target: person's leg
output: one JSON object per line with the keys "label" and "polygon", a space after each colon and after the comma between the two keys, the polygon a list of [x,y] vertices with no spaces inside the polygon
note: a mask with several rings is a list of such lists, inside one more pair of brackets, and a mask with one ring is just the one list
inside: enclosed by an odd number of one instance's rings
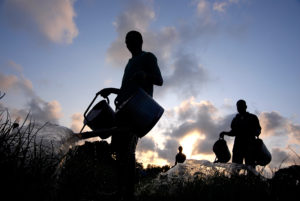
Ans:
{"label": "person's leg", "polygon": [[232,162],[234,163],[243,164],[243,157],[242,153],[238,150],[234,150],[233,153]]}
{"label": "person's leg", "polygon": [[254,142],[250,141],[247,146],[247,150],[245,154],[245,163],[246,165],[250,165],[251,167],[255,169],[256,165],[255,164],[255,149]]}
{"label": "person's leg", "polygon": [[234,163],[243,164],[243,147],[241,143],[236,139],[235,138],[234,147],[233,145],[233,149],[232,153],[233,151],[232,162]]}
{"label": "person's leg", "polygon": [[130,138],[128,150],[127,171],[127,181],[128,183],[126,185],[126,199],[129,200],[133,200],[135,187],[136,177],[136,162],[135,153],[138,140],[138,138],[136,135],[132,134],[132,135]]}
{"label": "person's leg", "polygon": [[[239,143],[236,143],[235,141],[233,149],[232,163],[243,164],[243,150]],[[235,173],[239,174],[241,169],[238,165],[235,170]]]}
{"label": "person's leg", "polygon": [[124,133],[120,135],[119,144],[119,148],[117,153],[118,171],[118,189],[120,196],[121,200],[122,199],[128,200],[132,198],[134,194],[135,174],[135,152],[138,139],[137,136],[131,133]]}

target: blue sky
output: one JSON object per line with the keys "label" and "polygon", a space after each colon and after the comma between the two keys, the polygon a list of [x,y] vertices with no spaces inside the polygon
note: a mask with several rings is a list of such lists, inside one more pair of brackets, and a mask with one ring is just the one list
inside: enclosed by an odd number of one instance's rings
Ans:
{"label": "blue sky", "polygon": [[[235,103],[240,97],[247,101],[248,111],[257,114],[263,127],[262,137],[273,154],[274,165],[291,155],[290,148],[300,154],[300,109],[299,105],[300,67],[300,0],[200,0],[180,1],[130,0],[123,1],[69,0],[64,1],[30,0],[25,3],[15,0],[0,0],[0,90],[8,95],[0,101],[0,106],[9,109],[14,117],[23,115],[30,111],[33,117],[42,121],[49,121],[71,128],[76,132],[81,126],[83,113],[97,91],[105,87],[119,87],[126,63],[130,56],[125,46],[124,37],[127,32],[133,29],[140,31],[144,38],[144,50],[153,52],[157,57],[165,82],[164,87],[155,87],[154,98],[167,110],[158,125],[139,143],[138,158],[147,163],[173,163],[178,145],[187,142],[191,144],[190,157],[200,159],[213,159],[211,148],[212,144],[223,129],[229,129],[230,121],[236,112]],[[228,138],[228,142],[232,147],[232,139]]]}

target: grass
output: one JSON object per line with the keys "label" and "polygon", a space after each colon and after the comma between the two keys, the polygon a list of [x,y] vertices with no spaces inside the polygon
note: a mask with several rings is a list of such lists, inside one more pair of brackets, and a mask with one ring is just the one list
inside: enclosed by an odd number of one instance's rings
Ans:
{"label": "grass", "polygon": [[[49,154],[48,150],[44,149],[36,139],[36,132],[33,132],[34,123],[30,122],[27,117],[19,129],[14,129],[14,125],[10,119],[8,113],[4,111],[0,115],[0,166],[1,190],[1,196],[9,198],[9,200],[15,200],[21,198],[29,198],[32,200],[51,200],[53,186],[55,179],[53,173],[57,166],[57,159],[53,154]],[[25,124],[29,121],[29,122],[25,129]]]}
{"label": "grass", "polygon": [[[12,132],[14,125],[7,112],[3,112],[0,116],[0,181],[1,187],[0,192],[2,197],[8,197],[8,200],[15,200],[64,201],[86,201],[99,200],[103,201],[116,199],[116,184],[117,180],[116,171],[116,162],[110,150],[110,145],[105,141],[89,143],[71,150],[64,156],[59,158],[50,151],[51,147],[43,147],[36,139],[37,132],[33,132],[34,123],[27,118],[18,129]],[[270,179],[265,179],[252,175],[232,175],[230,178],[222,173],[217,171],[213,174],[207,177],[200,175],[192,181],[188,182],[177,180],[166,182],[161,182],[160,185],[154,185],[160,173],[165,172],[171,168],[167,166],[162,167],[150,165],[144,168],[142,164],[137,163],[137,181],[136,190],[137,200],[144,201],[161,201],[177,201],[200,200],[204,201],[217,200],[229,200],[233,201],[238,200],[298,200],[297,197],[300,191],[300,168],[296,165],[284,169],[280,169],[274,173],[274,177]]]}

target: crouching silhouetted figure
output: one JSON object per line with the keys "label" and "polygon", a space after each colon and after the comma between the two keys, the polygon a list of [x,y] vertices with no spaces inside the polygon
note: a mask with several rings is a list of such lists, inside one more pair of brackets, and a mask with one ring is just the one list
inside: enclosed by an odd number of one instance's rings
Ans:
{"label": "crouching silhouetted figure", "polygon": [[186,159],[186,155],[182,153],[183,149],[182,146],[180,146],[178,147],[179,153],[176,154],[175,161],[175,165],[177,165],[177,163],[184,163],[184,162]]}
{"label": "crouching silhouetted figure", "polygon": [[256,138],[260,135],[261,131],[261,127],[258,120],[257,116],[246,111],[247,107],[245,100],[239,100],[236,105],[237,105],[237,109],[238,113],[232,121],[231,126],[231,131],[227,132],[224,131],[219,134],[222,139],[226,135],[231,136],[235,136],[234,144],[233,149],[233,155],[232,162],[235,163],[243,164],[243,160],[245,159],[245,164],[251,166],[255,169],[255,156],[254,154],[255,150],[254,143]]}

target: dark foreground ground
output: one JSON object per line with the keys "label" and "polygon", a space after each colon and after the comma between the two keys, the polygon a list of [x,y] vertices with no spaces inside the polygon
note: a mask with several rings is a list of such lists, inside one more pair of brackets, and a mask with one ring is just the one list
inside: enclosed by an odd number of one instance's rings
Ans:
{"label": "dark foreground ground", "polygon": [[[1,200],[64,201],[71,201],[116,200],[116,162],[113,155],[110,150],[110,146],[106,141],[91,143],[86,143],[85,145],[69,151],[64,157],[60,157],[47,153],[40,147],[36,145],[30,148],[19,136],[10,136],[8,130],[8,125],[0,125],[0,182],[1,186],[0,190]],[[165,184],[155,188],[151,184],[153,180],[161,173],[171,169],[167,166],[162,167],[150,166],[143,168],[142,164],[137,163],[137,194],[136,199],[146,201],[177,201],[199,200],[203,201],[220,200],[229,200],[233,201],[248,200],[263,200],[267,201],[288,200],[299,200],[300,190],[300,166],[296,165],[276,171],[271,179],[263,179],[259,177],[251,175],[233,175],[230,179],[224,175],[217,173],[208,177],[200,177],[192,182],[183,183],[179,182]],[[22,135],[22,138],[35,140],[31,133],[27,135]]]}

